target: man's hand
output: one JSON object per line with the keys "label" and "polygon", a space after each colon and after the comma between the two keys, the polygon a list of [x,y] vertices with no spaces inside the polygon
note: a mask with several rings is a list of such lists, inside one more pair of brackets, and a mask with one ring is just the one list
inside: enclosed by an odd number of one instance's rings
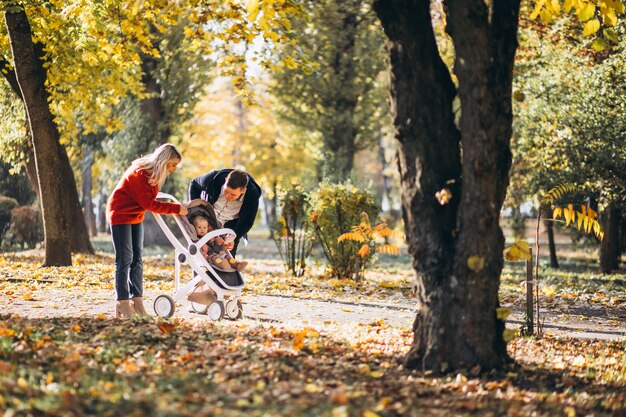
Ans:
{"label": "man's hand", "polygon": [[226,243],[224,246],[226,250],[231,251],[234,247],[235,245],[234,241],[233,241]]}
{"label": "man's hand", "polygon": [[182,205],[180,206],[179,215],[184,216],[186,216],[188,213],[188,208]]}

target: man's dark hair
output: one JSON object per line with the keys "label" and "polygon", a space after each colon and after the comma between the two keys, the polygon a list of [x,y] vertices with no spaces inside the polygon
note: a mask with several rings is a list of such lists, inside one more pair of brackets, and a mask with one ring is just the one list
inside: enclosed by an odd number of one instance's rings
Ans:
{"label": "man's dark hair", "polygon": [[238,189],[242,188],[247,187],[248,183],[248,175],[244,170],[235,169],[230,172],[226,180],[226,186],[233,189]]}

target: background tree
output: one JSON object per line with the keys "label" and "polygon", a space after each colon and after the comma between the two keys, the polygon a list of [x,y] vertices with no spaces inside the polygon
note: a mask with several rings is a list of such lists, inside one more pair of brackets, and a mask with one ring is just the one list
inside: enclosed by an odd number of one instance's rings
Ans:
{"label": "background tree", "polygon": [[353,0],[347,1],[325,0],[304,2],[304,14],[293,17],[289,33],[293,42],[284,44],[281,53],[301,60],[300,65],[291,60],[284,69],[273,74],[272,94],[278,99],[278,111],[285,121],[299,128],[301,133],[321,142],[318,179],[332,180],[340,182],[350,176],[354,163],[354,155],[358,150],[373,147],[378,143],[381,127],[389,120],[384,117],[388,115],[384,94],[386,78],[380,74],[384,67],[384,56],[382,52],[384,37],[371,9],[371,0]]}
{"label": "background tree", "polygon": [[[593,206],[604,212],[606,234],[601,244],[601,268],[607,272],[616,268],[619,257],[620,224],[622,216],[620,209],[623,205],[624,181],[622,173],[626,171],[626,157],[623,145],[624,118],[620,109],[624,106],[624,66],[620,58],[624,45],[618,45],[607,52],[595,53],[581,47],[580,41],[550,32],[543,25],[533,24],[521,32],[526,44],[518,63],[519,75],[516,81],[516,108],[514,161],[512,173],[514,188],[527,198],[534,198],[559,182],[584,184],[590,192]],[[551,41],[546,45],[545,38]]]}

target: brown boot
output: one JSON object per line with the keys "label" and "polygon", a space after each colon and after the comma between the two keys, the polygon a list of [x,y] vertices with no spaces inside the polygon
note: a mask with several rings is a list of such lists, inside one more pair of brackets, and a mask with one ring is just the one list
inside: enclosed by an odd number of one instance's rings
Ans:
{"label": "brown boot", "polygon": [[145,309],[143,303],[143,297],[133,297],[132,300],[132,306],[134,310],[135,313],[140,316],[147,316],[149,315]]}
{"label": "brown boot", "polygon": [[116,318],[125,319],[129,319],[135,315],[135,313],[132,308],[130,301],[131,300],[121,300],[116,302]]}
{"label": "brown boot", "polygon": [[248,263],[249,262],[243,261],[238,263],[236,268],[238,272],[243,272],[243,270],[247,267]]}

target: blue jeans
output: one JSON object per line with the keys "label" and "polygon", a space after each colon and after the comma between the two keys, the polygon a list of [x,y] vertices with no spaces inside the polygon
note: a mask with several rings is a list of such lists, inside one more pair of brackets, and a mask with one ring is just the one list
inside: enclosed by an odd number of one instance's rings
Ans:
{"label": "blue jeans", "polygon": [[112,238],[115,252],[115,287],[117,295],[117,300],[127,300],[134,297],[142,297],[143,291],[143,266],[142,257],[144,234],[143,223],[135,224],[111,225]]}

